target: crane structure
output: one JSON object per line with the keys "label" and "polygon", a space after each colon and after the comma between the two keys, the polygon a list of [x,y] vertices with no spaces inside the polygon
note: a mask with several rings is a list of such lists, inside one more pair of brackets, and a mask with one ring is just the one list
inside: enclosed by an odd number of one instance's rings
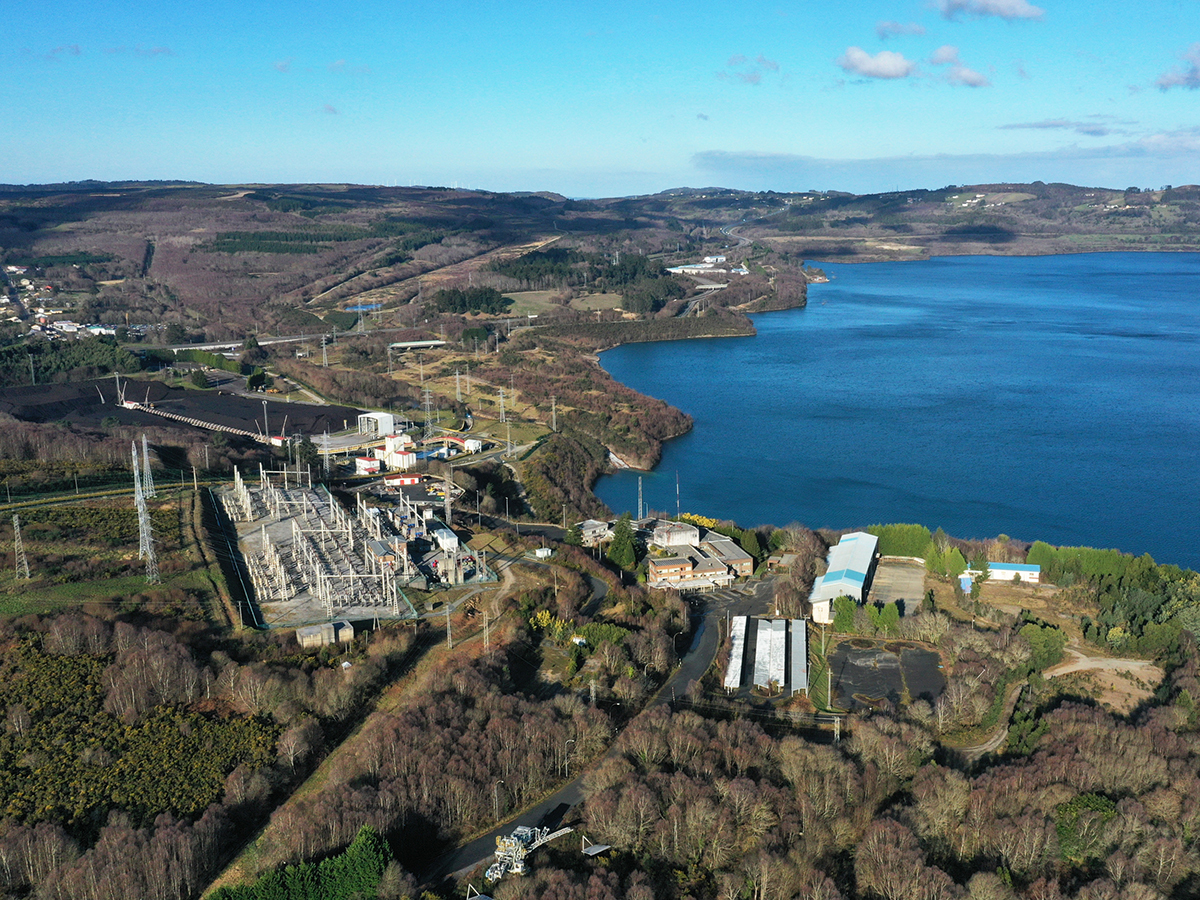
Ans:
{"label": "crane structure", "polygon": [[555,839],[573,831],[572,827],[564,827],[552,832],[549,828],[519,826],[509,835],[503,835],[496,838],[495,862],[485,871],[485,879],[490,882],[496,882],[506,874],[523,875],[528,871],[526,859],[532,851]]}

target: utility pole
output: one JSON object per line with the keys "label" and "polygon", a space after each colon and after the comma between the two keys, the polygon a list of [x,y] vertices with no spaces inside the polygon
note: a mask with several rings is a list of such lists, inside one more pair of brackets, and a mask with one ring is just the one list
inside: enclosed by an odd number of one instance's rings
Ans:
{"label": "utility pole", "polygon": [[452,649],[453,646],[451,630],[450,607],[448,600],[445,605],[446,623],[446,629],[447,645],[448,649]]}
{"label": "utility pole", "polygon": [[552,396],[552,415],[551,428],[552,432],[557,432],[556,417],[556,397]]}

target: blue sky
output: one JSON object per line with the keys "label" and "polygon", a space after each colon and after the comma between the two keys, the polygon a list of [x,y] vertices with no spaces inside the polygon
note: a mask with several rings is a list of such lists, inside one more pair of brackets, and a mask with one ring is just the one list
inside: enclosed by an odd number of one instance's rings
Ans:
{"label": "blue sky", "polygon": [[0,182],[25,183],[86,179],[190,179],[211,182],[336,182],[458,185],[496,190],[551,190],[578,197],[631,195],[682,186],[867,192],[993,181],[1060,181],[1116,188],[1200,183],[1200,0],[1066,2],[1017,0],[858,0],[851,4],[804,2],[434,2],[328,0],[322,4],[217,0],[189,5],[133,0],[114,5],[58,0],[8,0],[0,73],[9,112],[0,145]]}

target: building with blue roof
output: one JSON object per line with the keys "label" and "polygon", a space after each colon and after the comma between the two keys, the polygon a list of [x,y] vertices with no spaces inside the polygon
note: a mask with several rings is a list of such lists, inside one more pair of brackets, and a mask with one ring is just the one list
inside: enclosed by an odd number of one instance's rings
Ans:
{"label": "building with blue roof", "polygon": [[831,548],[827,558],[827,571],[815,581],[810,597],[813,620],[819,623],[828,624],[833,622],[832,601],[840,596],[849,596],[861,605],[866,602],[877,563],[878,537],[864,532],[853,532],[842,536],[838,544]]}

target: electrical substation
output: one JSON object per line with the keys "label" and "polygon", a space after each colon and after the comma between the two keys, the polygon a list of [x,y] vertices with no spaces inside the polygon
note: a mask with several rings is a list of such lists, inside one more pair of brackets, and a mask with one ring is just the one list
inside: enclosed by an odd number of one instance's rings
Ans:
{"label": "electrical substation", "polygon": [[453,586],[497,580],[481,556],[478,560],[428,506],[416,504],[400,493],[389,507],[367,505],[362,492],[354,493],[355,503],[348,509],[323,485],[314,485],[309,471],[295,468],[269,469],[259,465],[257,482],[247,479],[235,468],[233,484],[215,494],[226,516],[236,528],[239,551],[257,610],[252,617],[260,627],[292,627],[336,619],[416,618],[418,614],[406,591],[430,589],[434,585]]}

